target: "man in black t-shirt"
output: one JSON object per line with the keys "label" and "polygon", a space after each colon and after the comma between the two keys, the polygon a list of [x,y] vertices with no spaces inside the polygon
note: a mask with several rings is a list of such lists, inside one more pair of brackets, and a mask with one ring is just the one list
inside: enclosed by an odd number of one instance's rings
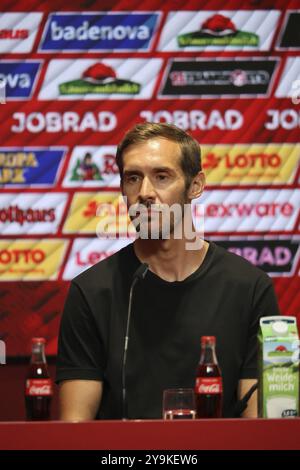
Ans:
{"label": "man in black t-shirt", "polygon": [[[183,131],[171,125],[145,123],[137,126],[126,134],[117,151],[117,163],[120,171],[122,194],[126,196],[130,216],[140,236],[130,245],[76,277],[71,284],[61,323],[57,369],[57,380],[60,384],[61,420],[117,419],[122,417],[122,366],[125,331],[130,288],[134,273],[141,263],[148,263],[149,269],[144,280],[138,282],[134,291],[126,372],[127,404],[128,417],[134,419],[162,418],[162,395],[164,388],[193,387],[200,353],[200,336],[213,334],[217,340],[217,352],[224,383],[223,416],[234,416],[236,402],[256,381],[256,338],[260,316],[279,314],[271,280],[268,276],[241,258],[208,241],[200,239],[194,230],[190,238],[191,201],[200,197],[204,188],[205,178],[201,168],[200,149],[198,143]],[[244,416],[256,416],[256,395],[252,396]],[[166,208],[177,208],[164,218]]]}

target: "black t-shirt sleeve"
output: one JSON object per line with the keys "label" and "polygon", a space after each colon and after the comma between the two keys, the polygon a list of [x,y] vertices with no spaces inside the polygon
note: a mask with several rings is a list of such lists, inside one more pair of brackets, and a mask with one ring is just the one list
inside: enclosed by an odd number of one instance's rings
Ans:
{"label": "black t-shirt sleeve", "polygon": [[254,289],[250,323],[248,335],[247,349],[245,359],[240,374],[240,379],[248,379],[257,378],[257,361],[258,341],[257,337],[259,328],[259,321],[262,316],[271,316],[280,315],[278,304],[272,281],[267,275],[262,275],[257,282]]}
{"label": "black t-shirt sleeve", "polygon": [[56,380],[58,382],[65,380],[75,379],[90,380],[103,380],[104,372],[104,350],[95,320],[83,293],[78,285],[72,281],[66,300],[61,322],[59,335]]}

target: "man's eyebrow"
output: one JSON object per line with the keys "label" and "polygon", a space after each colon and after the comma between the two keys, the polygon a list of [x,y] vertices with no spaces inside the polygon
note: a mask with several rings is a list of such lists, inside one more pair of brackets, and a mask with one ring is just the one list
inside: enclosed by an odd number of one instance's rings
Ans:
{"label": "man's eyebrow", "polygon": [[[159,166],[161,167],[155,167],[150,170],[157,173],[160,172],[167,172],[174,173],[174,169],[169,167],[163,166]],[[141,174],[144,172],[140,171],[142,170],[131,168],[124,170],[124,174],[128,175],[129,174]]]}

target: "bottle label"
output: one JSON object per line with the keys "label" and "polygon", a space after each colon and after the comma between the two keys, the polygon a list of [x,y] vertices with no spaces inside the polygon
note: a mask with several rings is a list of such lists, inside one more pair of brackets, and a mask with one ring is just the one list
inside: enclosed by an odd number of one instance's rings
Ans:
{"label": "bottle label", "polygon": [[26,382],[25,395],[28,396],[52,396],[53,394],[53,389],[52,380],[50,379],[27,379]]}
{"label": "bottle label", "polygon": [[197,377],[196,381],[195,392],[198,394],[222,394],[223,390],[222,383],[222,378],[220,377]]}

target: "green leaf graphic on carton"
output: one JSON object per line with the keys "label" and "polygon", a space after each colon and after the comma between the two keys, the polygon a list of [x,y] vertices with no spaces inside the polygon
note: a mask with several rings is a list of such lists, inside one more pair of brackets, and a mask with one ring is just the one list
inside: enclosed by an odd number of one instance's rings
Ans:
{"label": "green leaf graphic on carton", "polygon": [[246,32],[237,30],[233,22],[228,18],[223,15],[216,14],[209,18],[201,25],[200,30],[180,35],[177,38],[178,47],[195,46],[210,46],[208,45],[217,46],[244,46],[259,47],[259,36],[254,33]]}
{"label": "green leaf graphic on carton", "polygon": [[68,95],[79,94],[83,95],[88,94],[129,94],[131,95],[140,93],[141,85],[135,82],[128,80],[117,78],[116,73],[110,66],[102,63],[97,63],[85,70],[81,78],[60,84],[59,87],[59,91],[61,95]]}

